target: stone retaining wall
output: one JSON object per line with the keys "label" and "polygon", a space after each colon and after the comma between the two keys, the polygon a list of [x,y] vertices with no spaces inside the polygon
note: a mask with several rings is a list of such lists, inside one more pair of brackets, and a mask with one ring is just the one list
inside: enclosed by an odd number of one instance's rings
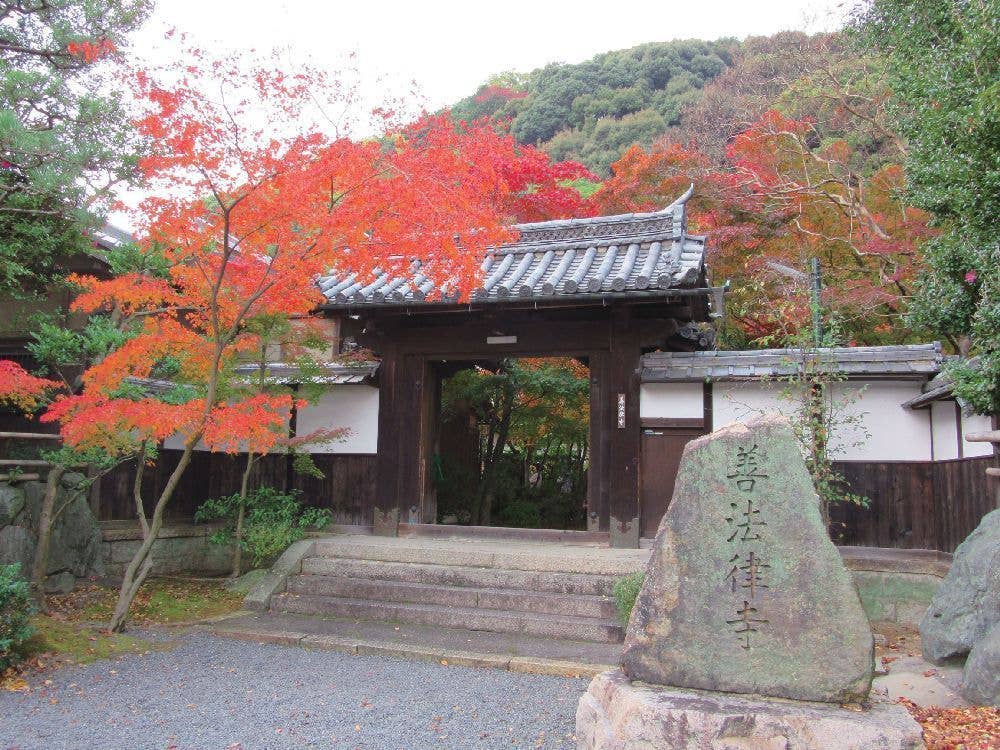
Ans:
{"label": "stone retaining wall", "polygon": [[846,565],[851,572],[867,616],[871,622],[888,621],[916,628],[950,566],[952,555],[932,550],[913,550],[865,547],[838,547]]}
{"label": "stone retaining wall", "polygon": [[[174,575],[181,574],[205,576],[227,575],[231,571],[232,546],[211,543],[209,537],[218,527],[211,525],[177,524],[162,528],[158,539],[153,546],[152,554],[154,562],[151,575]],[[101,527],[103,536],[102,551],[105,573],[110,578],[120,578],[129,562],[141,543],[140,527],[131,522],[102,522]]]}

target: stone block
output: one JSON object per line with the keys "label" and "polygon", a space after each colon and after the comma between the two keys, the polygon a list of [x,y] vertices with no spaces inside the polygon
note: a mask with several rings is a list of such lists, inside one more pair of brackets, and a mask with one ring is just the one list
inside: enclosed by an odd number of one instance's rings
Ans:
{"label": "stone block", "polygon": [[639,748],[681,750],[917,750],[924,748],[921,727],[901,705],[875,701],[866,710],[853,710],[826,703],[807,702],[645,685],[630,682],[620,670],[597,675],[579,702],[576,717],[577,750],[634,750]]}
{"label": "stone block", "polygon": [[247,595],[244,600],[244,608],[254,610],[264,610],[268,609],[272,595],[285,591],[287,584],[288,577],[300,573],[302,568],[302,560],[313,551],[315,542],[309,539],[305,539],[294,543],[282,554],[269,571]]}
{"label": "stone block", "polygon": [[4,483],[0,483],[0,528],[13,523],[24,507],[26,502],[24,492],[21,488]]}
{"label": "stone block", "polygon": [[27,577],[30,573],[35,553],[36,539],[33,533],[23,526],[11,525],[0,528],[0,564],[20,564],[22,576]]}
{"label": "stone block", "polygon": [[920,624],[923,654],[928,661],[939,662],[967,654],[986,633],[1000,621],[1000,509],[987,513],[977,527],[955,551],[952,565],[937,591],[930,606]]}
{"label": "stone block", "polygon": [[789,423],[781,417],[763,417],[741,424],[733,424],[686,444],[673,497],[659,528],[644,581],[629,621],[621,664],[629,678],[661,685],[834,703],[861,702],[867,697],[873,675],[873,637],[854,583],[821,518],[817,496]]}
{"label": "stone block", "polygon": [[965,665],[960,691],[962,696],[971,703],[979,705],[1000,707],[1000,623],[992,627],[988,634],[978,641],[971,651]]}

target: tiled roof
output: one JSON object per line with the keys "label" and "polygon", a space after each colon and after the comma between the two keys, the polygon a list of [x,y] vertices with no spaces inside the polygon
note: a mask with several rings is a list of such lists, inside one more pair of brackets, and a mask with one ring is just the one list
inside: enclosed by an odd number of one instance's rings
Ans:
{"label": "tiled roof", "polygon": [[[353,363],[348,365],[331,363],[321,366],[319,373],[310,373],[309,382],[327,384],[358,384],[363,383],[377,371],[379,363],[374,361]],[[280,383],[292,383],[299,382],[300,368],[294,364],[274,362],[268,363],[265,377],[269,382]],[[257,366],[252,364],[236,366],[235,371],[238,375],[254,375],[257,371]]]}
{"label": "tiled roof", "polygon": [[[309,382],[330,385],[361,384],[376,373],[379,362],[360,362],[348,365],[333,363],[322,365],[318,373],[310,373]],[[300,369],[295,364],[275,363],[267,364],[266,380],[270,383],[294,383],[299,382]],[[178,384],[170,380],[149,378],[127,377],[127,381],[144,389],[146,393],[160,394],[172,391]],[[257,365],[247,364],[235,367],[235,373],[246,378],[256,374]]]}
{"label": "tiled roof", "polygon": [[[750,380],[771,377],[786,377],[798,371],[805,352],[795,349],[772,349],[748,351],[709,351],[652,353],[642,356],[642,382],[663,382],[721,380]],[[928,378],[938,374],[943,360],[940,342],[926,344],[860,347],[843,347],[824,349],[805,355],[815,357],[833,371],[849,377],[865,377]]]}
{"label": "tiled roof", "polygon": [[[483,286],[472,294],[472,302],[497,302],[524,299],[567,299],[662,294],[662,290],[695,288],[703,276],[705,237],[686,234],[685,204],[692,193],[691,189],[668,207],[658,212],[542,222],[516,225],[520,234],[518,242],[490,250],[483,264]],[[434,294],[433,285],[414,263],[413,276],[392,278],[385,272],[369,283],[350,275],[343,279],[333,275],[320,278],[319,285],[331,306],[368,305],[406,305],[424,302]],[[456,297],[436,301],[455,302]]]}

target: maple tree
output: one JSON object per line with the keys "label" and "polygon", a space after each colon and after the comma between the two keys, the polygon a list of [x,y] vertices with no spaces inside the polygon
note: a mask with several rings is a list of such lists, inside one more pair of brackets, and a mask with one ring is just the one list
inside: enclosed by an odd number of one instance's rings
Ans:
{"label": "maple tree", "polygon": [[30,413],[37,409],[48,392],[62,385],[54,380],[33,376],[17,363],[11,360],[0,360],[0,404],[11,406],[23,412]]}
{"label": "maple tree", "polygon": [[[313,280],[327,272],[372,279],[381,274],[412,275],[415,261],[443,295],[463,297],[474,290],[485,249],[517,237],[509,221],[528,215],[560,216],[577,207],[580,196],[559,181],[583,171],[578,165],[554,165],[486,123],[456,124],[443,114],[400,127],[387,114],[382,139],[354,140],[340,133],[324,114],[348,96],[324,72],[306,67],[287,74],[277,64],[236,55],[215,60],[189,49],[182,63],[136,74],[133,84],[142,111],[134,123],[150,150],[139,163],[151,195],[139,208],[140,253],[158,260],[106,281],[78,275],[71,279],[82,291],[72,305],[75,312],[107,315],[124,339],[82,373],[82,391],[58,397],[42,419],[59,422],[67,445],[139,455],[134,493],[144,540],[126,569],[110,629],[122,629],[130,604],[151,566],[150,551],[162,524],[164,511],[196,447],[263,455],[287,438],[286,420],[294,399],[290,393],[246,392],[234,374],[239,361],[262,344],[252,322],[268,316],[305,317],[323,300]],[[184,447],[147,519],[140,490],[142,466],[168,436],[180,436]],[[143,378],[168,376],[177,386],[164,396],[143,390]]]}
{"label": "maple tree", "polygon": [[854,170],[852,147],[844,140],[821,141],[813,121],[790,119],[771,109],[729,143],[726,166],[717,166],[697,149],[667,142],[650,151],[633,146],[614,167],[614,174],[594,197],[604,211],[658,210],[693,182],[697,189],[689,205],[692,230],[711,233],[708,261],[716,281],[733,280],[729,316],[739,327],[741,334],[752,341],[810,319],[804,281],[810,259],[819,258],[827,281],[823,304],[844,320],[850,338],[875,344],[894,330],[921,259],[920,246],[931,234],[926,213],[905,204],[899,197],[904,178],[901,166],[889,163],[865,175]]}

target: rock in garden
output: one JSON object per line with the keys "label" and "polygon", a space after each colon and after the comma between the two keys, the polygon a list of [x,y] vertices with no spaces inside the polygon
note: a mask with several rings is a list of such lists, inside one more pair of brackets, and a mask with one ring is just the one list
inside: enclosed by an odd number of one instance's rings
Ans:
{"label": "rock in garden", "polygon": [[20,563],[22,575],[27,576],[33,562],[36,544],[35,536],[24,526],[11,525],[0,528],[0,564],[9,564]]}
{"label": "rock in garden", "polygon": [[0,484],[0,528],[13,523],[25,505],[25,498],[23,490],[18,487],[12,486],[8,484]]}
{"label": "rock in garden", "polygon": [[576,720],[577,747],[583,750],[633,750],[638,748],[684,750],[787,750],[807,748],[811,750],[915,750],[924,748],[920,726],[901,705],[876,701],[865,711],[850,710],[826,704],[777,700],[675,688],[648,686],[630,682],[620,670],[596,675],[578,705]]}
{"label": "rock in garden", "polygon": [[873,637],[854,585],[821,520],[819,501],[788,421],[779,417],[762,417],[743,424],[733,424],[689,443],[684,452],[672,500],[658,530],[646,576],[629,622],[621,666],[628,678],[660,685],[824,702],[860,702],[868,696],[873,674]]}
{"label": "rock in garden", "polygon": [[1000,622],[1000,509],[984,515],[975,530],[959,545],[948,571],[920,624],[920,636],[925,660],[937,662],[967,654],[994,624]]}
{"label": "rock in garden", "polygon": [[972,648],[965,666],[960,691],[962,696],[971,703],[979,705],[1000,707],[1000,623],[998,623]]}

